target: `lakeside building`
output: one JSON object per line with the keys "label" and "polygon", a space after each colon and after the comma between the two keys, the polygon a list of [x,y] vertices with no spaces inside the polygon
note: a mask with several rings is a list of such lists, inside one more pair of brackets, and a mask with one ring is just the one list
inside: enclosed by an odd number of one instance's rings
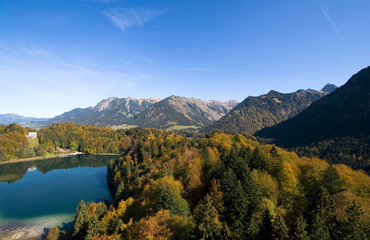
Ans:
{"label": "lakeside building", "polygon": [[27,137],[27,138],[31,138],[32,139],[37,138],[37,132],[28,132]]}

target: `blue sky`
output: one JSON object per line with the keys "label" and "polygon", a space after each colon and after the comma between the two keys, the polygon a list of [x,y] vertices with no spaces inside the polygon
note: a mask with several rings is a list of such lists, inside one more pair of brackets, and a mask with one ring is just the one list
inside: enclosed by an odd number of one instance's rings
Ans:
{"label": "blue sky", "polygon": [[161,0],[0,0],[0,113],[15,113],[28,116],[43,117],[52,117],[77,107],[88,107],[107,97],[164,97],[175,95],[205,99],[229,100],[234,99],[241,101],[248,96],[264,94],[273,89],[282,92],[290,92],[306,88],[320,89],[328,82],[341,86],[355,73],[370,64],[370,0],[264,0],[187,0],[183,1]]}

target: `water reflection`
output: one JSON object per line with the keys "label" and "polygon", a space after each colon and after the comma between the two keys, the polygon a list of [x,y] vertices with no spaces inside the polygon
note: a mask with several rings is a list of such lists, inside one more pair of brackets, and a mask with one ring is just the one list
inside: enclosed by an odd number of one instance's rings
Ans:
{"label": "water reflection", "polygon": [[32,161],[7,163],[5,164],[0,164],[0,182],[5,182],[12,183],[22,179],[24,175],[28,172],[37,170],[42,173],[46,173],[52,170],[59,169],[68,169],[80,167],[104,167],[108,164],[111,159],[117,158],[117,156],[99,155],[76,155],[74,156],[44,159]]}
{"label": "water reflection", "polygon": [[33,161],[4,164],[0,164],[0,232],[15,226],[29,226],[29,225],[41,227],[57,225],[71,222],[74,217],[76,206],[80,200],[91,201],[103,201],[110,198],[109,192],[106,181],[107,167],[109,161],[117,158],[117,156],[76,155],[68,157],[48,159]]}

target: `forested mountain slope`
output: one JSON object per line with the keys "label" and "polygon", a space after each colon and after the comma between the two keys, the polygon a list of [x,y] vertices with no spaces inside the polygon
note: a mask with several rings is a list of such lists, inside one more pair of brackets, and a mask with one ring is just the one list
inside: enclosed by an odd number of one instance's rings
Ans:
{"label": "forested mountain slope", "polygon": [[251,96],[247,98],[219,120],[208,127],[205,128],[201,131],[208,132],[215,130],[227,130],[233,132],[254,134],[253,133],[263,128],[272,126],[290,118],[296,115],[308,107],[313,102],[328,94],[327,92],[308,89],[309,90],[299,90],[293,93],[283,94],[272,90],[267,94],[256,97]]}
{"label": "forested mountain slope", "polygon": [[355,167],[369,169],[370,150],[370,66],[360,71],[349,79],[347,83],[330,94],[311,104],[311,106],[293,118],[272,127],[263,129],[256,133],[257,136],[271,139],[278,146],[291,148],[294,147],[299,147],[302,152],[318,155],[334,162],[344,162]]}

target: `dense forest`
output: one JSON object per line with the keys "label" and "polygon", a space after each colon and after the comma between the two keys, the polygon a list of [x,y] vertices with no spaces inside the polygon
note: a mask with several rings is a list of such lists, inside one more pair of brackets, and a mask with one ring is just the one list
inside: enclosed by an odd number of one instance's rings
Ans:
{"label": "dense forest", "polygon": [[69,234],[56,228],[51,230],[47,239],[153,239],[366,239],[370,233],[370,178],[365,172],[355,171],[344,165],[333,165],[317,158],[298,157],[295,153],[285,151],[272,145],[261,145],[252,137],[236,134],[226,134],[218,131],[202,138],[188,138],[166,131],[138,128],[118,132],[120,157],[108,164],[108,181],[113,197],[112,202],[96,203],[86,203],[82,201],[78,206],[73,229]]}
{"label": "dense forest", "polygon": [[30,158],[38,156],[54,156],[51,154],[56,154],[64,152],[60,149],[68,149],[72,151],[77,151],[90,154],[101,153],[111,153],[118,154],[123,135],[120,130],[116,131],[110,128],[105,128],[93,126],[79,125],[71,123],[64,123],[60,124],[55,124],[40,130],[37,138],[31,139],[26,137],[28,132],[33,132],[36,130],[29,128],[24,128],[18,124],[0,125],[0,161],[5,161],[11,159]]}
{"label": "dense forest", "polygon": [[54,124],[46,128],[41,129],[39,133],[40,144],[50,151],[55,151],[59,148],[65,148],[77,151],[91,154],[100,153],[119,153],[119,149],[121,141],[122,135],[120,130],[117,131],[109,128],[85,125],[80,125],[72,123],[62,123],[60,124]]}
{"label": "dense forest", "polygon": [[316,156],[327,161],[331,163],[342,163],[347,165],[355,169],[361,169],[365,171],[370,175],[370,136],[360,137],[349,136],[347,137],[338,137],[318,142],[313,143],[309,145],[295,147],[290,149],[295,152],[301,156],[305,156],[310,157]]}
{"label": "dense forest", "polygon": [[[108,164],[108,182],[112,195],[112,201],[101,203],[86,203],[82,201],[78,205],[73,229],[68,232],[62,231],[55,227],[50,230],[47,239],[210,239],[365,239],[369,237],[370,221],[370,177],[363,171],[354,171],[344,164],[330,164],[318,158],[300,157],[296,154],[271,145],[259,144],[253,136],[218,132],[203,136],[187,137],[171,132],[159,130],[138,128],[127,130],[115,130],[107,128],[64,123],[50,126],[38,132],[38,145],[33,145],[50,152],[63,148],[89,153],[117,153],[121,155]],[[0,128],[1,149],[4,154],[15,154],[22,149],[38,150],[30,145],[26,135],[29,130],[15,124]],[[324,148],[325,144],[320,144],[317,151],[330,152],[330,147]],[[300,148],[299,153],[309,155],[308,149]],[[26,169],[20,169],[21,175]],[[356,157],[347,152],[349,157]]]}

